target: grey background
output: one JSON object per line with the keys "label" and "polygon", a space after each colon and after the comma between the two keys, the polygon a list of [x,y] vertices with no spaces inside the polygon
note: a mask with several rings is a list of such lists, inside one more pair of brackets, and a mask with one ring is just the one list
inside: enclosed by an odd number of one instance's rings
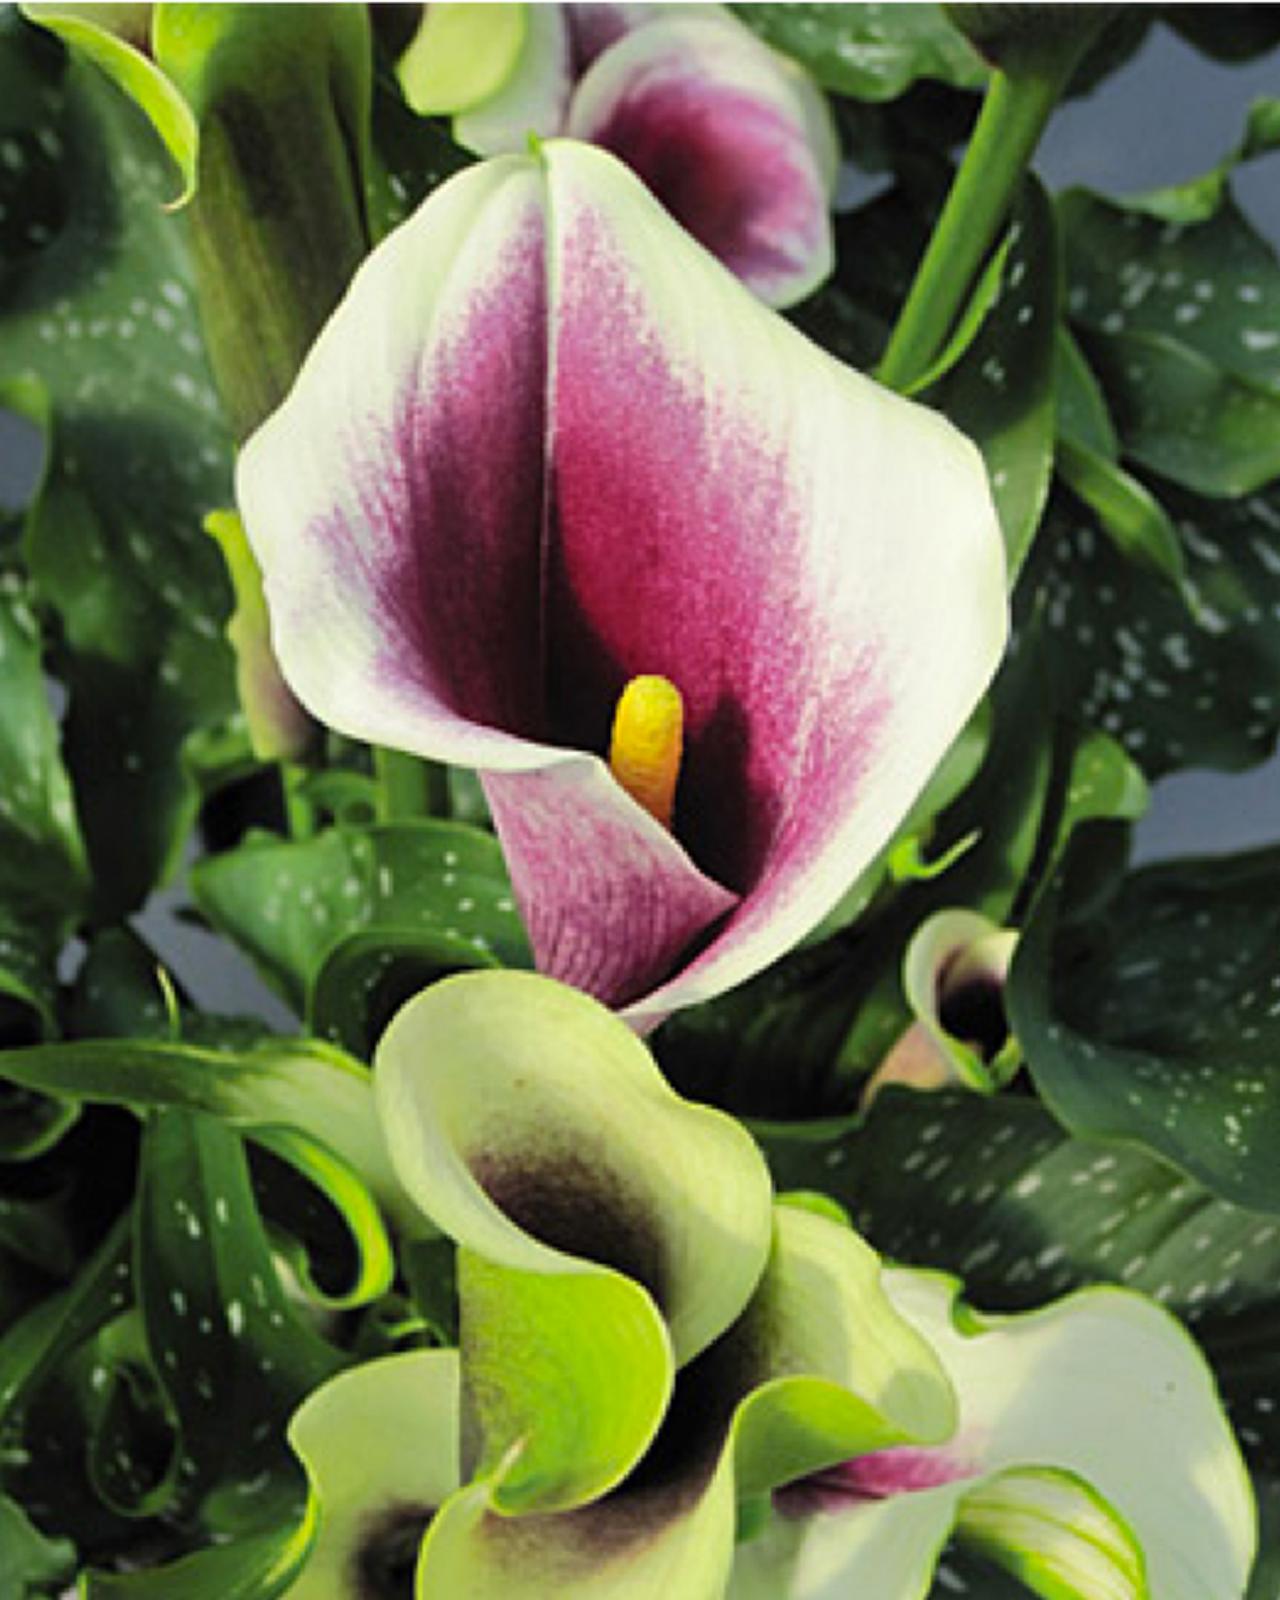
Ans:
{"label": "grey background", "polygon": [[[1249,101],[1261,95],[1280,95],[1280,56],[1240,66],[1221,65],[1202,57],[1161,24],[1155,27],[1137,56],[1088,98],[1065,104],[1052,121],[1035,164],[1052,189],[1080,183],[1114,193],[1134,193],[1192,178],[1214,165],[1238,142]],[[1137,829],[1137,853],[1142,860],[1196,852],[1223,852],[1280,839],[1280,758],[1241,776],[1189,771],[1156,785],[1151,811]],[[179,980],[209,1009],[256,1013],[283,1027],[289,1018],[241,959],[225,945],[174,919],[183,899],[180,886],[159,896],[141,920],[144,933],[164,953]],[[23,423],[0,411],[0,503],[20,503],[30,491],[39,468],[34,435]],[[1278,152],[1239,171],[1236,194],[1254,223],[1280,248],[1280,156]]]}

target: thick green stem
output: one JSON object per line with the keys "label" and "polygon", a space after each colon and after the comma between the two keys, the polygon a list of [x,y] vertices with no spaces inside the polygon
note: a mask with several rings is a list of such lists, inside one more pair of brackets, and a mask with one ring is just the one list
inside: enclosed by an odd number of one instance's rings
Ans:
{"label": "thick green stem", "polygon": [[297,840],[309,838],[315,831],[316,818],[314,808],[302,791],[309,773],[306,766],[293,761],[281,760],[278,767],[287,831],[290,838]]}
{"label": "thick green stem", "polygon": [[876,374],[889,387],[904,390],[925,372],[939,353],[1005,220],[1018,186],[1075,61],[1074,54],[1056,71],[1012,77],[998,71],[994,74],[972,138]]}
{"label": "thick green stem", "polygon": [[380,822],[400,821],[428,816],[447,816],[449,812],[447,773],[442,766],[402,752],[375,745],[373,753],[378,790],[378,814]]}

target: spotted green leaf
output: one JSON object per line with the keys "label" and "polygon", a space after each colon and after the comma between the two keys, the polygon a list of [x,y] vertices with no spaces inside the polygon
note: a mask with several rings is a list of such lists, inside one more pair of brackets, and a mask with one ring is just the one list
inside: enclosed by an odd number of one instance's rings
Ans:
{"label": "spotted green leaf", "polygon": [[1238,770],[1268,756],[1280,724],[1280,482],[1237,501],[1210,500],[1153,480],[1151,484],[1176,533],[1184,576],[1181,593],[1167,578],[1128,560],[1100,530],[1096,515],[1065,494],[1056,498],[1020,598],[1040,615],[1051,660],[1051,698],[1067,712],[1115,737],[1151,777],[1194,765]]}
{"label": "spotted green leaf", "polygon": [[183,742],[195,728],[216,724],[235,707],[230,655],[220,630],[229,603],[217,553],[200,530],[202,515],[229,498],[230,451],[206,370],[189,287],[182,221],[161,210],[172,191],[172,174],[142,117],[92,65],[63,59],[60,46],[9,11],[0,16],[0,200],[6,221],[0,237],[0,378],[28,377],[44,384],[52,416],[49,469],[25,539],[38,597],[58,616],[63,644],[54,665],[71,690],[65,741],[102,912],[131,908],[174,863],[197,803],[197,788],[180,761]]}
{"label": "spotted green leaf", "polygon": [[272,1600],[286,1592],[314,1531],[306,1519],[295,1524],[285,1520],[264,1532],[238,1536],[231,1544],[211,1544],[189,1555],[160,1566],[126,1572],[90,1571],[82,1579],[83,1600],[171,1600],[178,1595],[187,1600]]}
{"label": "spotted green leaf", "polygon": [[1022,190],[1009,233],[1009,253],[997,302],[964,357],[943,384],[935,402],[982,448],[1007,548],[1011,583],[1018,571],[1041,519],[1053,464],[1055,347],[1061,289],[1057,238],[1052,206],[1040,185],[1030,178]]}
{"label": "spotted green leaf", "polygon": [[1153,867],[1127,878],[1110,904],[1073,923],[1070,919],[1069,859],[1026,926],[1010,976],[1007,1004],[1038,1089],[1056,1114],[1078,1132],[1136,1142],[1159,1153],[1225,1197],[1260,1210],[1280,1210],[1280,1175],[1273,1155],[1280,1137],[1280,1083],[1275,1068],[1280,1025],[1280,852],[1263,852]]}
{"label": "spotted green leaf", "polygon": [[14,574],[0,580],[0,760],[0,1041],[24,1043],[54,1028],[55,958],[85,905],[87,886],[84,852],[60,748],[59,729],[50,707],[42,661],[42,642],[25,587]]}
{"label": "spotted green leaf", "polygon": [[[1280,271],[1274,251],[1246,220],[1229,195],[1229,162],[1195,185],[1119,204],[1076,189],[1061,198],[1060,213],[1066,245],[1069,312],[1108,393],[1126,452],[1133,460],[1201,495],[1229,497],[1252,493],[1280,473],[1277,424],[1280,418]],[[1239,154],[1252,155],[1270,146],[1274,116],[1255,118]]]}
{"label": "spotted green leaf", "polygon": [[50,1587],[67,1581],[72,1573],[74,1550],[65,1539],[46,1538],[29,1520],[20,1505],[0,1494],[0,1596],[7,1600],[34,1600],[38,1596],[49,1592]]}
{"label": "spotted green leaf", "polygon": [[291,1130],[291,1155],[304,1140],[318,1160],[327,1152],[337,1157],[346,1172],[357,1174],[387,1212],[402,1219],[412,1212],[391,1172],[374,1113],[368,1073],[355,1060],[317,1040],[258,1038],[214,1045],[139,1038],[70,1040],[0,1054],[0,1080],[23,1090],[94,1103],[123,1106],[139,1111],[173,1109],[205,1114],[251,1134],[282,1127]]}
{"label": "spotted green leaf", "polygon": [[801,63],[823,88],[862,100],[881,101],[898,97],[920,78],[932,78],[963,89],[981,87],[989,70],[963,35],[948,21],[941,5],[888,6],[869,4],[832,5],[799,3],[739,5],[734,8],[739,17],[771,46]]}
{"label": "spotted green leaf", "polygon": [[196,903],[214,926],[241,946],[282,996],[306,1016],[312,1029],[363,1055],[399,1003],[440,973],[467,967],[529,964],[530,956],[497,843],[491,835],[460,824],[426,821],[379,826],[333,828],[310,840],[293,842],[257,835],[237,849],[199,864],[191,879]]}
{"label": "spotted green leaf", "polygon": [[287,1453],[283,1430],[289,1414],[304,1393],[339,1367],[342,1359],[303,1318],[284,1293],[253,1194],[239,1136],[209,1116],[165,1110],[150,1115],[144,1138],[135,1233],[136,1290],[150,1358],[170,1405],[178,1433],[169,1511],[197,1510],[226,1531],[255,1531],[292,1512],[292,1522],[301,1518],[304,1500]]}
{"label": "spotted green leaf", "polygon": [[0,723],[0,897],[64,929],[84,900],[85,861],[69,783],[62,761],[58,726],[49,702],[42,660],[42,642],[28,593],[14,576],[0,581],[0,699],[5,711]]}
{"label": "spotted green leaf", "polygon": [[120,1217],[81,1269],[75,1280],[60,1294],[46,1298],[0,1336],[0,1421],[10,1433],[26,1404],[57,1365],[107,1323],[125,1311],[130,1303],[132,1278],[129,1242],[129,1218]]}

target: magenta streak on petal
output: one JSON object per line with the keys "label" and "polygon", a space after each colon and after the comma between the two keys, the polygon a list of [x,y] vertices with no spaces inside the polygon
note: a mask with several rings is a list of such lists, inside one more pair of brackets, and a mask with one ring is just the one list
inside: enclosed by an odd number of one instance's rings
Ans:
{"label": "magenta streak on petal", "polygon": [[462,719],[525,737],[539,737],[543,718],[538,608],[546,357],[543,216],[532,208],[496,259],[484,261],[481,287],[457,282],[457,293],[471,302],[437,312],[438,339],[424,341],[424,359],[407,377],[387,436],[371,451],[367,437],[352,440],[353,483],[360,516],[338,511],[319,535],[329,547],[333,583],[360,582],[383,632],[374,674],[381,687]]}
{"label": "magenta streak on petal", "polygon": [[[592,117],[570,113],[569,132],[612,151],[639,175],[659,200],[688,231],[742,279],[767,298],[775,288],[798,275],[823,250],[827,228],[825,189],[798,110],[715,78],[713,54],[706,65],[681,60],[675,52],[685,43],[681,30],[671,30],[672,49],[667,56],[638,63],[621,94],[603,99]],[[616,58],[600,65],[616,72]],[[695,40],[706,28],[686,30]]]}
{"label": "magenta streak on petal", "polygon": [[[561,279],[555,313],[551,531],[548,582],[549,694],[561,742],[603,749],[614,699],[627,679],[641,672],[661,672],[679,687],[686,704],[686,758],[676,802],[675,832],[704,872],[748,898],[717,937],[708,955],[746,919],[756,926],[825,843],[879,752],[887,698],[879,682],[877,643],[832,637],[805,567],[806,537],[787,477],[787,438],[763,438],[735,393],[733,359],[709,362],[698,373],[680,371],[667,359],[665,341],[603,227],[586,206],[561,217]],[[715,329],[694,336],[714,343]]]}
{"label": "magenta streak on petal", "polygon": [[958,1453],[955,1439],[946,1448],[901,1446],[873,1452],[850,1460],[784,1487],[776,1492],[773,1500],[778,1511],[787,1517],[848,1510],[852,1504],[926,1490],[977,1476],[984,1470],[969,1454]]}

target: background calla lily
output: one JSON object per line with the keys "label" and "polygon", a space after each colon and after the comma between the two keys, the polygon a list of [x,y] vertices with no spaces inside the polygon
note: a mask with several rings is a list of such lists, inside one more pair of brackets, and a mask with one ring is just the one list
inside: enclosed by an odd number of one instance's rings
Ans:
{"label": "background calla lily", "polygon": [[[669,219],[634,175],[605,153],[567,140],[467,171],[444,186],[367,261],[307,360],[290,397],[243,451],[237,494],[261,566],[277,651],[288,683],[315,716],[357,737],[480,770],[540,968],[606,1001],[643,1028],[762,969],[818,922],[891,834],[986,686],[1005,642],[1002,544],[979,453],[943,419],[835,363],[763,307]],[[619,693],[646,673],[667,678],[684,698],[684,754],[670,831],[631,796],[602,759]]]}
{"label": "background calla lily", "polygon": [[833,255],[828,203],[838,168],[839,146],[826,101],[802,70],[764,45],[725,8],[715,5],[552,4],[527,6],[436,5],[425,7],[422,26],[400,62],[400,78],[410,103],[423,112],[453,112],[457,140],[485,156],[523,151],[530,133],[546,138],[562,133],[601,145],[634,168],[672,215],[770,305],[785,306],[802,299],[830,274]]}
{"label": "background calla lily", "polygon": [[741,1547],[730,1592],[734,1600],[840,1600],[861,1593],[924,1600],[939,1555],[952,1533],[1013,1572],[1039,1594],[1063,1600],[1241,1600],[1257,1539],[1248,1477],[1203,1356],[1175,1319],[1138,1295],[1108,1287],[1085,1290],[1036,1311],[1013,1316],[984,1316],[957,1301],[958,1282],[941,1274],[894,1268],[883,1279],[894,1306],[931,1342],[955,1386],[961,1410],[956,1434],[942,1446],[882,1450],[790,1487],[776,1497],[778,1513],[760,1538]]}
{"label": "background calla lily", "polygon": [[952,908],[932,915],[914,933],[903,958],[902,979],[904,993],[916,1020],[902,1034],[870,1077],[863,1095],[866,1107],[886,1084],[901,1083],[922,1089],[934,1089],[957,1083],[989,1094],[1013,1076],[1020,1062],[1020,1049],[1004,1014],[1003,993],[1018,936],[1014,930],[1002,928],[976,912]]}

